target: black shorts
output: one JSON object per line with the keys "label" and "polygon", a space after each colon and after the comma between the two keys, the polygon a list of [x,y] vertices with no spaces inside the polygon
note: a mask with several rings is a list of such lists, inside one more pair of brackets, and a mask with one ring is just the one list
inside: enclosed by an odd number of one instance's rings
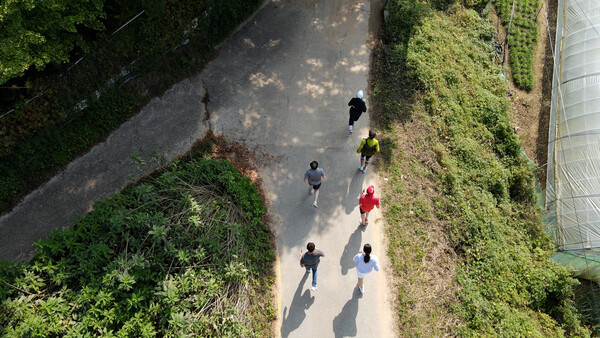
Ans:
{"label": "black shorts", "polygon": [[361,214],[365,214],[365,210],[364,212],[361,207],[359,207],[360,213]]}
{"label": "black shorts", "polygon": [[318,190],[320,188],[321,184],[320,182],[319,184],[315,185],[311,185],[314,190]]}
{"label": "black shorts", "polygon": [[373,155],[368,155],[368,156],[361,153],[361,160],[364,159],[365,159],[366,163],[369,163],[369,161],[372,156]]}

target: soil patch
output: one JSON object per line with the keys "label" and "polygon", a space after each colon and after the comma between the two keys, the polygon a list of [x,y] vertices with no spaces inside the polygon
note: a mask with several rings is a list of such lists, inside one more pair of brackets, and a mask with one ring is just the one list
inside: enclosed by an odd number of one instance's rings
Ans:
{"label": "soil patch", "polygon": [[538,12],[538,38],[534,53],[533,62],[534,84],[532,90],[528,92],[515,87],[512,81],[512,74],[508,61],[511,52],[506,46],[506,27],[503,27],[492,6],[491,19],[498,31],[498,39],[501,43],[505,52],[503,68],[505,76],[508,80],[509,92],[511,103],[510,111],[511,121],[515,131],[523,142],[522,147],[525,154],[539,169],[537,175],[543,189],[545,188],[549,121],[551,100],[553,65],[552,45],[555,35],[557,2],[552,0],[541,0]]}
{"label": "soil patch", "polygon": [[231,161],[243,176],[250,178],[259,191],[266,206],[268,201],[265,197],[262,187],[262,180],[258,173],[258,168],[266,166],[280,160],[280,156],[273,156],[261,150],[257,147],[250,149],[245,143],[233,141],[222,135],[217,135],[209,131],[206,137],[196,142],[190,151],[182,157],[192,156],[193,157],[206,154],[212,158]]}

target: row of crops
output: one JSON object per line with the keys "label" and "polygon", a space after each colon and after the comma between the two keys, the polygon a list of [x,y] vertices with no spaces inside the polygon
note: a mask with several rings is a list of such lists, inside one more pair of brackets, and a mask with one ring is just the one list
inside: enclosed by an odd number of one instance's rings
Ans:
{"label": "row of crops", "polygon": [[538,32],[537,29],[537,14],[539,10],[539,0],[495,0],[494,3],[504,26],[508,29],[508,46],[510,50],[510,56],[509,61],[512,69],[513,79],[516,86],[525,90],[531,90],[533,86],[533,51],[537,41]]}

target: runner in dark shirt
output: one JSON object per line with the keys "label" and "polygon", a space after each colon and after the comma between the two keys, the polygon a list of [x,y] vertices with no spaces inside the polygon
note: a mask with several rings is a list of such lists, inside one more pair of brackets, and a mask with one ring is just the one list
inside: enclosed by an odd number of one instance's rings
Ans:
{"label": "runner in dark shirt", "polygon": [[349,135],[351,135],[353,127],[356,121],[360,118],[361,114],[367,111],[366,103],[362,100],[363,96],[363,91],[359,90],[356,97],[351,99],[348,104],[350,106],[349,115]]}
{"label": "runner in dark shirt", "polygon": [[320,261],[320,257],[325,257],[324,253],[319,250],[315,250],[315,244],[310,241],[307,245],[308,252],[301,254],[300,265],[306,269],[306,273],[309,273],[311,269],[313,273],[312,286],[311,291],[317,291],[317,268]]}

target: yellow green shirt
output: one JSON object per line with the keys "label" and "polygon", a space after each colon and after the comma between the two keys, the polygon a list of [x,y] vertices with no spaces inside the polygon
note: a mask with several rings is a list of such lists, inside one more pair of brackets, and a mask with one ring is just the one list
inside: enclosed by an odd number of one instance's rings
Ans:
{"label": "yellow green shirt", "polygon": [[[363,139],[361,143],[357,149],[357,153],[361,153],[366,156],[370,156],[380,151],[378,142],[376,139],[372,139],[368,138],[369,139]],[[363,147],[364,148],[367,143],[369,149],[370,149],[374,147],[374,150],[367,151],[363,151]]]}

